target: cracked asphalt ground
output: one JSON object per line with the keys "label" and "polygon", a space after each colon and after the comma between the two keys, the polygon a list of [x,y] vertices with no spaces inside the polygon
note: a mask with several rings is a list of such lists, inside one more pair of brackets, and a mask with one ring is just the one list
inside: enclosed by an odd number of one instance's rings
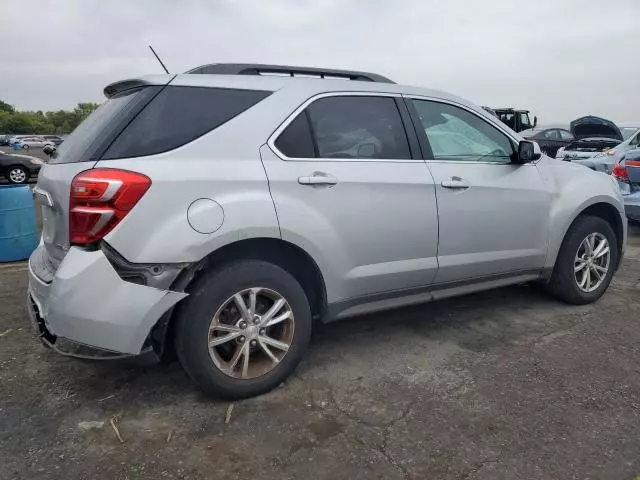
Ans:
{"label": "cracked asphalt ground", "polygon": [[[92,363],[63,358],[38,346],[30,335],[23,309],[26,275],[23,264],[0,266],[0,479],[278,478],[363,479],[633,479],[640,471],[640,228],[633,227],[627,256],[608,293],[594,305],[578,307],[559,304],[525,285],[326,325],[316,330],[309,355],[291,380],[268,395],[235,403],[228,423],[224,423],[230,404],[206,398],[196,391],[178,365],[160,366],[138,362]],[[79,423],[105,422],[103,426],[85,430]],[[121,444],[109,422],[116,415]]]}

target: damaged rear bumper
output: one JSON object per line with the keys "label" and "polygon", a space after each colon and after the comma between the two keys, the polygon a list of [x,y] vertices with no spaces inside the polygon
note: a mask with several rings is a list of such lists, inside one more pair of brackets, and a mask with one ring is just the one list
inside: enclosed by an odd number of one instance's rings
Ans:
{"label": "damaged rear bumper", "polygon": [[159,289],[126,281],[119,276],[101,250],[87,251],[71,246],[50,282],[44,281],[36,275],[37,265],[32,265],[32,259],[38,259],[35,251],[29,262],[29,281],[27,305],[32,325],[36,328],[41,340],[61,353],[69,355],[94,357],[97,355],[77,355],[59,346],[67,341],[105,351],[103,356],[117,358],[119,354],[133,355],[141,353],[151,329],[166,312],[187,295],[186,293]]}

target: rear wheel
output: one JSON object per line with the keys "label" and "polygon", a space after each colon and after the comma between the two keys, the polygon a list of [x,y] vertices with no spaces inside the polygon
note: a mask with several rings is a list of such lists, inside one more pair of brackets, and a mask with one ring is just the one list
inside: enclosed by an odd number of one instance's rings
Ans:
{"label": "rear wheel", "polygon": [[11,166],[7,171],[6,177],[9,182],[13,184],[21,184],[26,183],[29,177],[29,173],[24,167],[20,166]]}
{"label": "rear wheel", "polygon": [[260,260],[247,260],[231,264],[208,274],[197,282],[194,290],[179,313],[176,331],[176,352],[185,371],[205,392],[225,398],[242,398],[262,394],[276,387],[293,372],[303,356],[309,341],[311,330],[311,316],[309,303],[302,288],[293,276],[278,266]]}
{"label": "rear wheel", "polygon": [[574,304],[584,304],[593,302],[600,298],[609,286],[616,268],[619,254],[615,235],[611,225],[600,217],[583,216],[577,218],[567,233],[561,247],[551,279],[545,288],[555,297],[566,302]]}
{"label": "rear wheel", "polygon": [[25,150],[29,150],[30,146],[29,148],[29,145],[25,144],[21,146],[23,147],[22,148]]}

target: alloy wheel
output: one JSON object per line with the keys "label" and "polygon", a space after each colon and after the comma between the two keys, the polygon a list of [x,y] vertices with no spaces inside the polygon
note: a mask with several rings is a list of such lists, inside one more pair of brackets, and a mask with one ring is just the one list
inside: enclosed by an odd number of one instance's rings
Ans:
{"label": "alloy wheel", "polygon": [[605,280],[610,267],[611,252],[609,243],[606,237],[600,233],[595,232],[588,235],[581,243],[578,248],[574,261],[574,275],[578,288],[584,292],[589,293],[600,287]]}
{"label": "alloy wheel", "polygon": [[23,170],[18,168],[13,168],[9,173],[9,179],[14,183],[23,183],[26,179],[26,174]]}
{"label": "alloy wheel", "polygon": [[215,314],[209,327],[208,342],[209,353],[216,367],[225,374],[235,379],[252,379],[262,376],[274,369],[283,359],[290,347],[293,339],[295,323],[293,312],[287,300],[276,291],[261,287],[253,287],[236,293],[225,301]]}

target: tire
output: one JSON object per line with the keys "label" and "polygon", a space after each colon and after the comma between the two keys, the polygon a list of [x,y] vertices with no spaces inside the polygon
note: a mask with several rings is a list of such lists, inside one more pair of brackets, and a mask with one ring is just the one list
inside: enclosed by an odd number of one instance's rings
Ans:
{"label": "tire", "polygon": [[[579,305],[595,302],[603,295],[610,283],[617,266],[619,254],[616,236],[610,224],[602,218],[590,216],[580,216],[573,223],[565,236],[558,255],[550,281],[545,287],[546,291],[556,298],[567,303]],[[577,273],[574,269],[583,264],[577,257],[583,249],[583,243],[590,235],[595,235],[596,239],[603,238],[607,240],[609,248],[609,256],[606,273],[602,272],[602,280],[598,286],[594,280],[594,290],[586,291],[579,286],[579,280],[584,278],[584,269]]]}
{"label": "tire", "polygon": [[29,145],[25,144],[22,146],[22,149],[27,150],[29,150],[30,146],[29,148]]}
{"label": "tire", "polygon": [[6,177],[10,184],[23,184],[28,182],[29,178],[29,174],[28,170],[24,167],[20,166],[10,166],[6,171]]}
{"label": "tire", "polygon": [[[190,295],[178,311],[175,333],[175,349],[180,363],[191,379],[206,393],[222,398],[239,399],[263,394],[279,386],[295,369],[304,355],[310,339],[312,324],[309,302],[303,289],[293,276],[278,266],[261,260],[243,260],[222,266],[198,279]],[[251,323],[244,331],[249,333],[212,348],[208,345],[210,341],[223,340],[226,335],[237,335],[243,323],[239,308],[232,298],[241,291],[249,312],[251,291],[258,291],[255,312],[261,311],[262,318],[267,318],[264,313],[270,304],[260,305],[268,295],[278,294],[285,300],[284,309],[275,312],[289,312],[293,316],[272,327],[268,327],[267,334],[271,336],[274,328],[289,332],[289,348],[285,352],[269,346],[273,356],[283,355],[276,365],[262,348],[263,329]],[[236,355],[244,347],[254,350],[248,355],[249,369],[243,370],[244,355],[238,361],[239,372],[232,366],[223,372],[224,366],[229,367]],[[228,327],[234,325],[235,333],[225,330],[225,336],[212,336],[212,324]],[[215,322],[223,318],[230,323]],[[265,369],[264,374],[252,375]],[[248,346],[259,342],[257,346]]]}

